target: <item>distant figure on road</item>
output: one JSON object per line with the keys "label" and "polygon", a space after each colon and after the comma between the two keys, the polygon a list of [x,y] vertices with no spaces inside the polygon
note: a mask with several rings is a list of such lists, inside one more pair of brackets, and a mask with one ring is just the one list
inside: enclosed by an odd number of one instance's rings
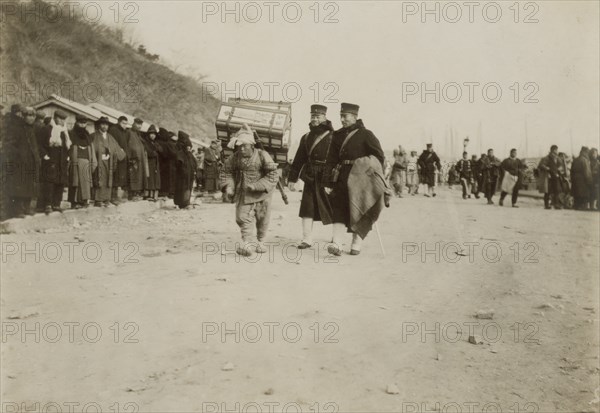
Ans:
{"label": "distant figure on road", "polygon": [[580,154],[573,162],[571,169],[572,191],[574,199],[574,209],[579,210],[588,210],[590,202],[591,194],[593,185],[592,180],[592,174],[589,153],[589,149],[585,146],[581,148]]}
{"label": "distant figure on road", "polygon": [[419,171],[417,151],[411,151],[411,154],[407,161],[407,169],[406,173],[407,177],[406,182],[407,180],[408,193],[413,196],[418,193],[419,181]]}
{"label": "distant figure on road", "polygon": [[523,179],[523,175],[524,171],[527,167],[521,160],[517,158],[517,149],[511,149],[509,158],[504,159],[500,165],[501,175],[501,193],[499,202],[499,206],[503,206],[504,199],[508,193],[511,193],[512,208],[518,208],[517,203],[519,190]]}
{"label": "distant figure on road", "polygon": [[498,182],[501,161],[497,158],[494,155],[493,149],[489,149],[485,158],[482,163],[483,169],[483,177],[485,196],[487,200],[487,204],[490,205],[494,204],[492,199],[495,193]]}
{"label": "distant figure on road", "polygon": [[392,165],[392,169],[390,179],[390,183],[394,190],[395,196],[402,198],[403,189],[406,184],[406,170],[408,161],[405,150],[400,145],[399,148],[394,150],[393,155],[394,160]]}
{"label": "distant figure on road", "polygon": [[538,165],[537,187],[539,192],[544,194],[544,203],[545,209],[551,209],[550,200],[554,209],[562,209],[560,196],[561,190],[561,175],[559,171],[558,145],[552,145],[549,154],[541,159]]}
{"label": "distant figure on road", "polygon": [[473,172],[472,161],[468,159],[468,153],[463,151],[463,158],[456,163],[455,169],[459,177],[462,188],[462,198],[464,199],[471,198],[471,191],[473,180]]}
{"label": "distant figure on road", "polygon": [[428,192],[424,195],[428,197],[431,196],[435,197],[436,195],[435,190],[437,174],[441,169],[441,164],[438,155],[434,152],[432,143],[428,143],[425,149],[419,158],[419,163],[421,170],[422,175],[427,185],[427,190]]}

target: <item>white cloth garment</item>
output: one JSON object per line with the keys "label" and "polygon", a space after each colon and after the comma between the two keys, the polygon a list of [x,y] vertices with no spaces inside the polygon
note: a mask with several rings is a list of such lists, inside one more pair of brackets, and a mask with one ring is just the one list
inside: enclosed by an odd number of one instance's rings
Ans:
{"label": "white cloth garment", "polygon": [[509,193],[513,193],[512,192],[517,182],[518,178],[518,177],[507,172],[506,171],[502,181],[501,187],[501,191]]}
{"label": "white cloth garment", "polygon": [[61,132],[64,132],[66,137],[66,142],[67,150],[71,145],[71,141],[68,132],[67,128],[64,126],[57,125],[54,118],[51,118],[50,125],[52,126],[51,135],[49,141],[49,146],[62,146]]}

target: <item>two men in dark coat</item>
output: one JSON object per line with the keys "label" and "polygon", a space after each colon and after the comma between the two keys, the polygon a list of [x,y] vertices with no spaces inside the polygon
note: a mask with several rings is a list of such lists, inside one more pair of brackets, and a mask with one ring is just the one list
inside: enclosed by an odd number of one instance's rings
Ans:
{"label": "two men in dark coat", "polygon": [[[354,160],[364,157],[373,156],[381,163],[382,169],[385,158],[380,142],[370,130],[366,129],[362,120],[358,118],[359,106],[354,104],[342,103],[340,116],[343,127],[334,132],[327,159],[327,163],[335,165],[327,175],[324,183],[330,195],[330,201],[332,208],[333,234],[333,242],[328,248],[328,252],[333,255],[340,256],[342,251],[343,237],[345,231],[350,225],[350,202],[348,188],[348,181]],[[362,239],[358,234],[353,233],[350,255],[358,255],[361,250]]]}
{"label": "two men in dark coat", "polygon": [[425,180],[424,183],[427,183],[428,193],[423,194],[428,197],[431,196],[435,197],[436,195],[435,190],[437,173],[441,170],[441,164],[440,160],[438,156],[434,151],[431,143],[429,143],[419,158],[419,163],[421,170],[422,175]]}
{"label": "two men in dark coat", "polygon": [[48,214],[53,211],[57,211],[62,212],[61,205],[64,189],[68,184],[68,153],[71,143],[65,124],[67,114],[63,111],[59,109],[54,112],[54,115],[49,124],[44,126],[40,131],[38,143],[41,159],[41,170],[40,174],[41,186],[40,196],[41,198],[40,205],[44,208],[44,212]]}
{"label": "two men in dark coat", "polygon": [[302,219],[302,228],[303,236],[298,248],[303,249],[310,248],[313,242],[312,231],[314,221],[320,221],[325,225],[332,223],[332,213],[328,198],[323,185],[323,178],[327,168],[331,168],[327,160],[334,129],[331,123],[326,117],[327,107],[315,104],[311,106],[311,119],[309,125],[310,131],[302,136],[288,176],[288,183],[290,190],[294,191],[296,182],[300,179],[304,182],[304,186],[299,214]]}

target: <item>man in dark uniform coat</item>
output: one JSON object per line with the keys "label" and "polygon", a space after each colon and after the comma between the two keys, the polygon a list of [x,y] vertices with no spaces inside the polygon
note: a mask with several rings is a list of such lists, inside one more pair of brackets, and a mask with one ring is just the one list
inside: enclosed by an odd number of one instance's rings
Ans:
{"label": "man in dark uniform coat", "polygon": [[455,169],[459,176],[462,189],[462,195],[463,199],[471,198],[471,187],[473,183],[473,167],[472,162],[468,158],[468,154],[465,150],[463,153],[463,158],[456,163]]}
{"label": "man in dark uniform coat", "polygon": [[322,183],[325,170],[330,167],[326,163],[333,132],[333,127],[330,121],[326,119],[327,107],[320,105],[311,105],[311,120],[309,124],[310,131],[302,137],[288,176],[288,183],[290,190],[294,191],[296,182],[299,178],[304,181],[304,186],[299,214],[302,219],[303,238],[298,248],[305,249],[312,246],[312,230],[314,221],[321,221],[325,225],[332,223],[331,208]]}
{"label": "man in dark uniform coat", "polygon": [[[127,157],[125,159],[118,161],[113,173],[111,203],[116,205],[120,203],[118,196],[118,190],[119,186],[125,193],[128,181],[128,160]],[[122,149],[127,153],[128,133],[127,125],[128,121],[127,117],[123,116],[119,116],[117,125],[111,125],[108,132],[117,142]],[[126,200],[127,198],[124,193],[123,199]]]}
{"label": "man in dark uniform coat", "polygon": [[477,155],[473,154],[471,159],[472,175],[472,193],[475,197],[475,198],[479,199],[479,193],[480,177],[481,173],[480,168],[480,163],[477,159]]}
{"label": "man in dark uniform coat", "polygon": [[[354,104],[342,103],[340,116],[343,127],[333,134],[328,156],[327,163],[335,166],[327,176],[324,184],[329,188],[325,191],[330,193],[330,201],[332,208],[333,234],[332,244],[328,248],[328,252],[333,255],[340,256],[343,242],[344,229],[350,226],[350,213],[349,196],[347,182],[355,159],[372,155],[376,157],[382,165],[382,170],[385,157],[379,141],[371,131],[366,129],[361,119],[358,119],[359,106]],[[357,234],[353,234],[350,255],[358,255],[360,252],[362,239]]]}
{"label": "man in dark uniform coat", "polygon": [[423,194],[428,197],[431,196],[436,197],[435,189],[436,183],[436,172],[441,171],[441,164],[440,160],[438,156],[434,151],[431,143],[429,143],[419,158],[419,164],[421,168],[422,174],[425,179],[425,183],[427,184],[428,192],[429,193]]}
{"label": "man in dark uniform coat", "polygon": [[487,200],[487,204],[490,205],[494,204],[492,199],[496,191],[496,189],[500,171],[500,160],[494,156],[493,149],[489,149],[486,157],[483,161],[482,165],[485,194]]}

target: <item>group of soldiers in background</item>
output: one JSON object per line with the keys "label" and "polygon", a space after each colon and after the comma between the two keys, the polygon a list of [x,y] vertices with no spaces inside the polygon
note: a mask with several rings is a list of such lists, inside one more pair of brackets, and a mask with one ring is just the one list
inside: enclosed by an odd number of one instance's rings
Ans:
{"label": "group of soldiers in background", "polygon": [[[30,107],[25,107],[15,104],[3,118],[1,128],[2,156],[2,190],[8,217],[22,217],[39,212],[61,212],[64,190],[68,188],[67,199],[75,210],[93,205],[97,207],[116,205],[126,200],[136,201],[143,200],[156,201],[159,197],[172,198],[179,208],[190,208],[191,192],[198,169],[189,135],[181,130],[178,134],[151,125],[145,133],[141,132],[142,120],[136,117],[130,129],[125,115],[119,118],[117,124],[111,124],[108,118],[102,117],[94,122],[94,133],[89,133],[87,129],[90,120],[81,115],[77,115],[75,125],[68,131],[65,122],[68,116],[62,109],[56,109],[51,117]],[[35,198],[36,204],[34,209],[32,202]]]}
{"label": "group of soldiers in background", "polygon": [[[570,169],[567,154],[559,152],[557,145],[552,145],[549,154],[541,159],[532,172],[537,184],[538,191],[544,195],[544,208],[549,209],[573,208],[577,210],[599,210],[600,179],[599,175],[600,165],[597,148],[582,147],[580,155],[573,160]],[[509,157],[501,161],[494,154],[493,148],[478,159],[476,155],[469,156],[467,152],[463,152],[462,158],[448,168],[447,181],[449,185],[460,182],[463,199],[478,198],[483,194],[488,204],[494,205],[493,196],[500,189],[499,205],[503,206],[505,198],[510,194],[512,207],[517,207],[519,191],[524,186],[525,174],[529,168],[524,160],[517,158],[517,149],[511,149]],[[397,196],[402,198],[403,190],[406,186],[410,195],[418,194],[420,182],[426,184],[428,192],[424,196],[435,196],[435,186],[442,181],[442,166],[438,157],[433,150],[432,144],[427,144],[427,149],[417,158],[417,151],[412,151],[409,158],[401,145],[393,153],[393,162],[387,162],[386,174]]]}

